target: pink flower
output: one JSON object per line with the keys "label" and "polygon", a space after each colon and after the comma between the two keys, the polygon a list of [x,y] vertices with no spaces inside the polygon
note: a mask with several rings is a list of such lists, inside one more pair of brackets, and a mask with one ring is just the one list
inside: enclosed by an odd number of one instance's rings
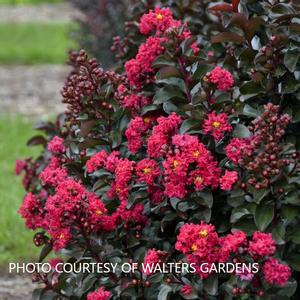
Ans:
{"label": "pink flower", "polygon": [[148,192],[151,204],[156,205],[164,201],[165,199],[164,194],[161,188],[156,186],[149,186],[148,188]]}
{"label": "pink flower", "polygon": [[86,163],[86,169],[88,173],[92,173],[104,166],[105,163],[108,155],[107,154],[105,150],[103,150],[93,155]]}
{"label": "pink flower", "polygon": [[193,52],[194,55],[197,55],[200,50],[199,46],[198,46],[197,42],[195,42],[191,44],[191,48]]}
{"label": "pink flower", "polygon": [[241,138],[233,138],[230,142],[225,148],[227,157],[236,164],[238,164],[239,160],[251,155],[253,153],[254,149],[251,144],[251,139],[247,138],[239,139]]}
{"label": "pink flower", "polygon": [[214,84],[216,84],[217,88],[222,91],[226,91],[230,89],[233,85],[234,84],[234,80],[232,74],[228,71],[218,66],[206,75],[208,79],[208,81]]}
{"label": "pink flower", "polygon": [[172,12],[170,8],[160,9],[162,8],[157,7],[154,11],[152,9],[148,14],[144,14],[141,19],[139,24],[140,32],[145,35],[150,33],[155,30],[155,33],[162,33],[166,31],[168,29],[172,27],[178,28],[181,24],[181,22],[180,21],[176,21],[173,19]]}
{"label": "pink flower", "polygon": [[253,234],[253,239],[249,243],[248,252],[253,256],[259,256],[263,257],[274,254],[276,250],[275,242],[272,237],[272,233],[265,233],[257,231]]}
{"label": "pink flower", "polygon": [[99,288],[99,289],[93,292],[90,292],[87,296],[87,300],[107,300],[111,297],[111,293],[108,291],[104,291],[106,290],[102,287]]}
{"label": "pink flower", "polygon": [[276,284],[280,286],[284,286],[287,282],[289,278],[291,275],[291,270],[288,265],[282,264],[276,259],[274,258],[269,258],[265,263],[263,267],[263,271],[264,277],[267,283],[272,284],[270,285]]}
{"label": "pink flower", "polygon": [[190,285],[186,284],[181,288],[180,292],[184,295],[187,296],[191,294],[192,292],[192,287]]}
{"label": "pink flower", "polygon": [[42,203],[38,200],[36,196],[29,192],[30,193],[27,193],[19,210],[18,213],[25,219],[27,228],[32,229],[42,228],[44,224],[43,218],[43,212],[44,212]]}
{"label": "pink flower", "polygon": [[226,261],[231,254],[237,252],[239,247],[243,246],[247,241],[247,237],[245,233],[241,231],[235,231],[231,234],[229,234],[224,237],[223,236],[220,240],[220,244],[222,245],[220,256],[221,256],[221,261]]}
{"label": "pink flower", "polygon": [[54,240],[53,245],[53,249],[57,252],[66,247],[72,237],[70,232],[70,228],[64,228],[60,230],[54,232],[53,231],[51,235]]}
{"label": "pink flower", "polygon": [[56,157],[52,156],[54,157],[51,157],[50,162],[46,168],[40,173],[39,177],[40,179],[44,185],[50,185],[54,187],[55,187],[68,177],[67,176],[67,170],[61,166],[60,160]]}
{"label": "pink flower", "polygon": [[155,180],[161,173],[161,172],[156,162],[156,161],[149,159],[143,159],[137,163],[136,169],[136,173],[138,177],[138,181],[146,182],[149,185],[153,185]]}
{"label": "pink flower", "polygon": [[128,141],[128,148],[131,153],[136,154],[139,149],[141,148],[142,144],[142,134],[146,132],[151,124],[152,123],[150,118],[143,118],[138,116],[131,120],[125,132],[125,135]]}
{"label": "pink flower", "polygon": [[50,259],[49,262],[50,265],[52,270],[56,270],[61,271],[62,269],[62,265],[61,265],[64,261],[60,258],[52,258],[54,259]]}
{"label": "pink flower", "polygon": [[170,142],[170,137],[175,133],[178,131],[178,127],[181,123],[182,121],[181,117],[176,114],[177,113],[173,113],[166,117],[159,117],[157,120],[157,125],[153,127],[152,133],[148,140],[147,147],[147,152],[149,156],[153,158],[157,158],[161,156],[162,154],[161,152],[164,145],[165,147],[167,143]]}
{"label": "pink flower", "polygon": [[125,69],[130,85],[135,86],[139,88],[143,83],[147,79],[151,81],[151,77],[153,80],[154,70],[152,66],[155,59],[164,51],[164,47],[162,45],[166,38],[156,37],[149,37],[144,44],[140,46],[136,57],[130,60],[125,63]]}
{"label": "pink flower", "polygon": [[139,110],[146,105],[150,104],[151,100],[151,98],[148,98],[143,96],[139,94],[132,94],[125,96],[124,101],[123,99],[122,105],[126,108]]}
{"label": "pink flower", "polygon": [[[159,259],[159,255],[156,249],[152,249],[148,250],[144,258],[144,263],[145,267],[144,270],[146,275],[150,275],[151,273],[152,265],[154,265],[158,263],[160,258]],[[149,266],[146,266],[147,265]]]}
{"label": "pink flower", "polygon": [[54,154],[59,154],[64,153],[66,149],[65,148],[64,143],[63,145],[64,140],[61,138],[57,136],[55,136],[48,144],[48,150]]}
{"label": "pink flower", "polygon": [[222,190],[231,190],[234,183],[236,183],[238,179],[238,173],[235,171],[230,171],[226,170],[224,176],[223,175],[220,179],[220,186]]}
{"label": "pink flower", "polygon": [[15,171],[16,175],[20,175],[21,172],[26,169],[27,164],[26,161],[22,160],[16,160],[15,167]]}
{"label": "pink flower", "polygon": [[204,121],[203,128],[203,134],[208,135],[206,134],[211,134],[214,138],[217,141],[221,140],[224,136],[224,133],[232,131],[232,127],[229,123],[228,120],[228,116],[224,113],[217,115],[215,111],[214,111],[206,116],[209,117]]}

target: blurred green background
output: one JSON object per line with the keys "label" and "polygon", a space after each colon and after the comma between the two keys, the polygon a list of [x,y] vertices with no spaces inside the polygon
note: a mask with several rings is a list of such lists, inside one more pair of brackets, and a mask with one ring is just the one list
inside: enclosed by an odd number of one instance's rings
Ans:
{"label": "blurred green background", "polygon": [[[33,245],[32,240],[34,233],[26,229],[23,220],[17,213],[25,193],[21,184],[21,177],[17,177],[14,173],[15,160],[38,154],[41,149],[37,148],[28,148],[25,143],[34,133],[32,126],[38,120],[50,117],[46,116],[15,113],[13,105],[22,105],[22,103],[12,104],[12,111],[3,110],[0,105],[0,157],[1,165],[0,188],[0,270],[7,271],[7,262],[36,260],[39,250]],[[66,50],[75,46],[68,34],[70,27],[75,25],[71,22],[52,22],[38,23],[34,19],[29,22],[19,22],[15,17],[12,21],[4,22],[0,20],[0,85],[4,84],[1,76],[6,78],[7,72],[13,71],[18,72],[17,65],[31,67],[43,65],[63,65],[67,57]],[[22,7],[20,12],[25,14],[29,6],[44,4],[49,6],[62,1],[58,0],[0,0],[0,10],[7,11]],[[1,90],[8,91],[11,86],[2,86],[0,92],[0,103],[5,104],[7,100]],[[11,84],[16,90],[19,84],[21,89],[25,84],[14,81],[13,74]],[[26,86],[38,84],[39,83],[29,81]],[[20,93],[25,92],[20,89]]]}

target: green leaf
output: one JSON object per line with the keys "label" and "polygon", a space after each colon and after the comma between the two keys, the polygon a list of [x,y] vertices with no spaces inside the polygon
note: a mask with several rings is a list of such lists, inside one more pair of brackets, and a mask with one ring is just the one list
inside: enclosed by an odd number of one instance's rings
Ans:
{"label": "green leaf", "polygon": [[122,135],[120,131],[119,130],[115,130],[111,132],[110,136],[112,143],[112,148],[114,149],[116,148],[121,144],[122,140]]}
{"label": "green leaf", "polygon": [[284,206],[283,206],[282,210],[282,214],[286,219],[291,221],[292,220],[298,215],[299,211],[300,210],[296,207],[290,206],[291,205],[286,205]]}
{"label": "green leaf", "polygon": [[181,78],[174,77],[170,77],[165,79],[157,80],[157,83],[162,84],[166,84],[168,86],[172,86],[177,88],[183,92],[185,92],[185,83],[183,79]]}
{"label": "green leaf", "polygon": [[300,230],[296,229],[298,230],[295,230],[293,234],[288,237],[295,243],[298,244],[300,244]]}
{"label": "green leaf", "polygon": [[293,255],[289,255],[287,259],[286,258],[288,265],[289,265],[295,270],[299,272],[300,272],[300,254],[291,254]]}
{"label": "green leaf", "polygon": [[272,236],[275,240],[277,245],[281,245],[285,243],[284,239],[285,237],[285,231],[286,233],[285,227],[283,223],[279,224],[277,224],[276,227],[273,228],[272,232]]}
{"label": "green leaf", "polygon": [[191,129],[196,127],[201,123],[197,120],[191,119],[187,119],[183,121],[180,128],[180,133],[183,134],[187,132]]}
{"label": "green leaf", "polygon": [[249,81],[245,83],[240,87],[240,93],[243,95],[256,95],[263,91],[261,85],[256,83],[252,81]]}
{"label": "green leaf", "polygon": [[270,204],[262,203],[258,205],[255,212],[255,218],[254,216],[255,222],[259,230],[264,231],[272,221],[274,217],[274,208],[273,204]]}
{"label": "green leaf", "polygon": [[170,57],[164,55],[158,56],[152,65],[154,68],[160,68],[168,66],[176,66],[176,63],[173,61],[172,61]]}
{"label": "green leaf", "polygon": [[167,285],[164,285],[164,284],[160,286],[160,288],[157,298],[157,300],[166,300],[170,299],[170,295],[172,291],[172,290],[171,286]]}
{"label": "green leaf", "polygon": [[291,204],[300,204],[300,198],[297,191],[291,191],[293,192],[289,192],[285,197],[285,202]]}
{"label": "green leaf", "polygon": [[297,283],[293,278],[292,280],[286,283],[285,286],[278,291],[278,295],[286,296],[289,297],[293,296],[295,292],[297,289]]}
{"label": "green leaf", "polygon": [[246,115],[247,116],[256,118],[257,117],[260,115],[260,112],[254,108],[247,104],[246,104],[243,109],[243,115]]}
{"label": "green leaf", "polygon": [[285,94],[293,93],[297,91],[300,87],[300,82],[297,80],[293,78],[289,78],[289,79],[283,81],[282,86],[282,92]]}
{"label": "green leaf", "polygon": [[241,124],[237,124],[235,128],[233,133],[234,137],[241,138],[247,138],[251,136],[251,132],[249,130],[246,126]]}
{"label": "green leaf", "polygon": [[231,213],[230,221],[231,223],[235,223],[240,219],[245,216],[250,214],[250,211],[245,208],[236,208],[232,210],[232,215]]}
{"label": "green leaf", "polygon": [[203,285],[204,289],[209,295],[213,296],[217,295],[218,289],[218,277],[215,275],[214,275],[204,280],[203,281]]}
{"label": "green leaf", "polygon": [[158,90],[154,96],[153,100],[153,104],[157,104],[156,105],[166,102],[171,99],[176,97],[184,99],[184,95],[183,95],[182,91],[171,86],[166,86]]}
{"label": "green leaf", "polygon": [[156,75],[156,79],[159,80],[160,80],[172,77],[180,77],[181,74],[177,68],[172,66],[168,66],[159,70],[159,71]]}
{"label": "green leaf", "polygon": [[198,80],[200,79],[214,68],[210,65],[203,64],[199,64],[194,72],[193,77],[192,75],[193,80]]}
{"label": "green leaf", "polygon": [[285,53],[284,58],[284,64],[290,72],[294,72],[296,68],[296,66],[298,62],[300,54],[300,50],[297,48],[298,49],[289,50]]}
{"label": "green leaf", "polygon": [[178,112],[178,107],[174,104],[171,102],[167,102],[163,103],[163,109],[167,114],[171,114],[173,112]]}
{"label": "green leaf", "polygon": [[40,254],[39,258],[39,262],[42,262],[48,255],[51,252],[52,248],[52,244],[50,243],[48,243],[44,245]]}

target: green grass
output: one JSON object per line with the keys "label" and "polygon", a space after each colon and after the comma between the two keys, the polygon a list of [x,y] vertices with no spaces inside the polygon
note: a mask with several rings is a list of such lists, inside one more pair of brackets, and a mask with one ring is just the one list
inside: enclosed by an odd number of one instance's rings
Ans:
{"label": "green grass", "polygon": [[25,5],[30,4],[34,5],[46,3],[57,3],[65,1],[63,0],[0,0],[0,5]]}
{"label": "green grass", "polygon": [[69,48],[75,47],[74,43],[68,38],[68,31],[72,25],[64,24],[49,24],[27,23],[21,24],[0,24],[0,39],[1,43],[0,52],[0,64],[40,64],[44,63],[55,64],[61,64],[65,62],[67,57],[66,50]]}
{"label": "green grass", "polygon": [[25,228],[23,219],[17,213],[25,193],[21,185],[21,177],[17,177],[14,173],[14,168],[15,160],[24,158],[38,154],[42,149],[37,147],[29,148],[26,146],[26,142],[34,133],[31,124],[20,117],[0,117],[0,159],[1,165],[0,188],[0,266],[7,265],[8,262],[20,261],[30,261],[30,259],[36,259],[38,254],[39,249],[33,245],[32,240],[34,233]]}

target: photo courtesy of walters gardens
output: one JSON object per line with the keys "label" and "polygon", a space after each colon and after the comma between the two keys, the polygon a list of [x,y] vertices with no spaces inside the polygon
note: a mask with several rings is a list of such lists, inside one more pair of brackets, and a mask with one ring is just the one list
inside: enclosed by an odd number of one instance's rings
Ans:
{"label": "photo courtesy of walters gardens", "polygon": [[[300,6],[299,0],[226,0],[222,1],[174,0],[148,1],[126,0],[71,0],[67,1],[27,0],[21,5],[8,1],[0,5],[9,12],[40,10],[40,17],[44,9],[62,13],[66,11],[76,12],[76,17],[63,21],[48,20],[44,25],[37,23],[28,33],[37,36],[41,26],[50,26],[42,30],[41,39],[50,44],[50,32],[58,34],[58,24],[68,24],[68,30],[53,43],[59,45],[59,38],[71,39],[72,50],[66,49],[65,81],[59,78],[60,86],[54,85],[61,113],[48,108],[48,115],[36,114],[0,113],[0,151],[4,172],[0,185],[3,190],[0,220],[3,224],[0,284],[0,300],[173,300],[190,299],[213,300],[300,300]],[[52,80],[40,76],[38,81],[28,77],[28,86],[37,88],[36,97],[42,97]],[[49,46],[42,48],[45,75],[58,62],[49,58],[58,49]],[[31,55],[20,45],[24,54],[36,59],[41,45],[37,42]],[[24,68],[37,68],[37,60],[21,60]],[[0,49],[0,76],[15,67],[9,65],[1,68],[2,53]],[[25,97],[24,106],[44,110],[42,100],[28,106]],[[28,26],[24,20],[12,28]],[[19,91],[14,97],[32,94]],[[15,175],[11,175],[15,160]]]}

